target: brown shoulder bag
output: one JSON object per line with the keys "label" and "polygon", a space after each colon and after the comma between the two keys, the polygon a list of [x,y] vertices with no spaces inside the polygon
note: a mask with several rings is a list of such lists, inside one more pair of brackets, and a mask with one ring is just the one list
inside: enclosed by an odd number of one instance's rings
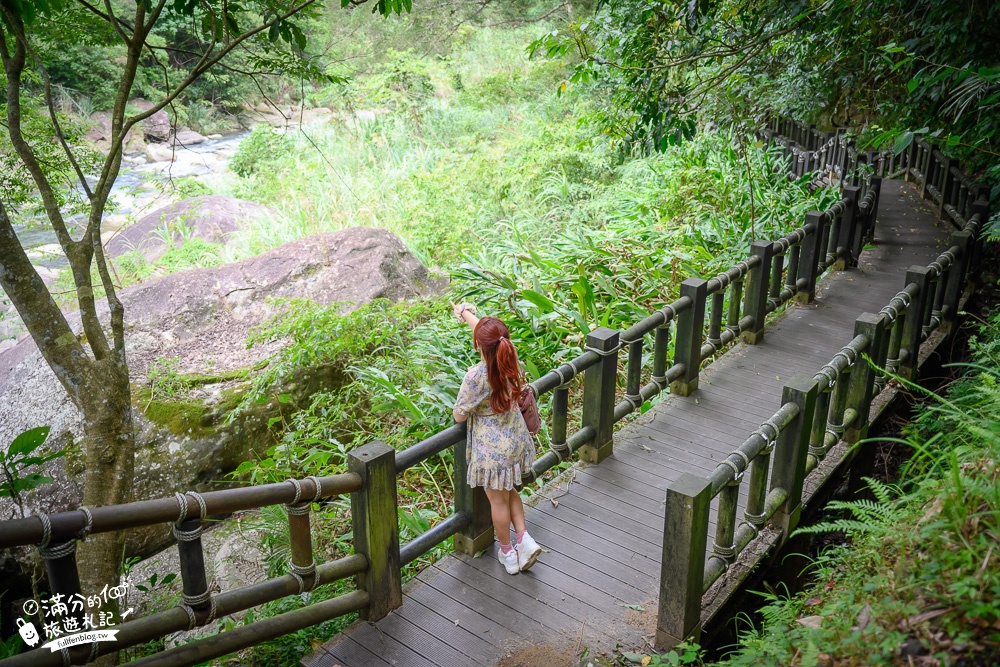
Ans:
{"label": "brown shoulder bag", "polygon": [[528,430],[532,436],[536,436],[541,428],[541,422],[537,407],[536,397],[533,389],[530,385],[526,385],[522,390],[518,402],[518,406]]}

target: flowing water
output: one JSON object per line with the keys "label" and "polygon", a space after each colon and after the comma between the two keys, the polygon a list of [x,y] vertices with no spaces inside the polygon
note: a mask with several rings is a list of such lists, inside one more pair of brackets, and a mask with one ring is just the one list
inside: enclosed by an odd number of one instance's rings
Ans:
{"label": "flowing water", "polygon": [[[127,157],[112,189],[112,197],[117,207],[105,218],[113,215],[117,221],[130,214],[138,217],[170,203],[175,199],[164,187],[171,178],[194,177],[222,171],[242,140],[249,132],[243,131],[198,144],[175,147],[174,152],[175,160],[146,162],[144,158]],[[57,270],[67,265],[66,259],[58,249],[54,231],[43,216],[24,224],[15,224],[15,230],[35,265]],[[85,220],[84,216],[78,215],[67,219],[76,231],[81,231]],[[162,149],[169,152],[169,145],[163,144]],[[92,186],[97,179],[88,178]]]}

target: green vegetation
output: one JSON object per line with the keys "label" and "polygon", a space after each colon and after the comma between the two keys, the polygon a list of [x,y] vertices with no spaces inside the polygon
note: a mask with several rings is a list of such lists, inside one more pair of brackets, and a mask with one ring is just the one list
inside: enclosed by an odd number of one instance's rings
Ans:
{"label": "green vegetation", "polygon": [[[677,284],[689,276],[712,274],[747,254],[752,238],[773,238],[801,223],[805,211],[829,205],[832,194],[783,177],[775,155],[752,147],[744,154],[733,131],[706,132],[676,150],[634,159],[610,146],[599,127],[578,121],[595,103],[591,93],[578,90],[558,96],[558,84],[568,71],[564,59],[527,58],[525,47],[541,28],[459,28],[454,50],[443,54],[391,53],[346,88],[315,92],[316,103],[345,111],[361,100],[378,110],[362,118],[277,132],[260,128],[240,145],[233,176],[207,181],[214,192],[252,199],[280,213],[241,232],[220,251],[223,262],[245,258],[307,235],[358,225],[382,226],[396,233],[427,263],[453,279],[444,294],[398,304],[377,301],[352,312],[302,301],[285,302],[282,314],[250,334],[249,345],[280,339],[289,346],[254,376],[242,409],[273,400],[280,413],[270,420],[276,444],[259,460],[245,462],[234,475],[258,483],[342,470],[349,449],[378,438],[400,449],[449,424],[455,394],[466,369],[475,362],[467,328],[451,316],[448,300],[472,300],[505,319],[532,378],[580,351],[592,324],[624,328],[675,297]],[[452,457],[449,452],[410,471],[400,481],[400,523],[404,543],[452,512]],[[261,645],[252,651],[257,660],[290,661],[343,626],[340,621]],[[313,394],[306,405],[293,405],[287,387],[304,371],[318,367],[343,375],[336,389]],[[328,536],[346,535],[350,529],[344,508],[336,505],[317,512]],[[271,562],[284,563],[286,545],[275,539],[263,544]],[[322,558],[335,558],[349,551],[349,543],[332,539]],[[258,609],[254,618],[277,613],[300,597]],[[284,519],[264,510],[260,520],[273,523],[276,536]],[[417,567],[438,557],[436,551],[418,561]]]}
{"label": "green vegetation", "polygon": [[585,16],[539,38],[532,50],[548,54],[580,54],[568,83],[586,86],[596,80],[603,100],[593,117],[626,146],[642,152],[660,150],[694,134],[697,126],[707,120],[753,126],[774,111],[827,128],[834,124],[859,129],[879,148],[891,138],[898,153],[918,134],[929,135],[969,166],[981,169],[994,185],[1000,183],[997,142],[1000,68],[1000,9],[996,4],[964,0],[944,3],[932,0],[903,3],[879,0],[860,4],[846,0],[798,1],[725,0],[717,2],[622,1],[601,4],[594,16]]}
{"label": "green vegetation", "polygon": [[[243,463],[233,476],[254,483],[341,471],[351,448],[378,438],[400,449],[447,425],[459,380],[475,359],[467,329],[451,317],[448,301],[470,300],[507,321],[530,378],[579,353],[594,326],[624,328],[673,298],[682,279],[713,274],[746,255],[752,239],[774,238],[802,222],[804,212],[829,206],[835,194],[786,179],[777,154],[756,145],[752,132],[766,111],[790,112],[803,120],[863,127],[865,138],[903,150],[915,136],[935,136],[995,183],[997,85],[995,8],[921,1],[912,11],[887,3],[722,2],[576,5],[559,21],[550,7],[514,2],[467,9],[445,2],[389,23],[361,9],[315,8],[278,22],[263,1],[253,4],[271,25],[228,63],[179,91],[177,85],[196,66],[183,53],[214,46],[216,37],[200,20],[216,3],[173,3],[149,35],[142,59],[132,61],[136,84],[119,95],[124,48],[114,27],[73,3],[19,2],[46,76],[26,82],[23,126],[55,186],[51,198],[65,214],[89,211],[99,239],[103,200],[91,207],[76,190],[61,187],[75,177],[43,112],[43,92],[49,92],[69,146],[78,148],[83,171],[98,173],[103,157],[84,147],[85,117],[121,98],[116,117],[125,119],[124,99],[179,94],[167,108],[176,124],[214,132],[251,106],[300,112],[326,106],[331,121],[276,130],[261,124],[243,141],[227,175],[177,183],[181,195],[224,194],[256,201],[279,212],[274,220],[258,220],[223,246],[188,237],[151,263],[136,251],[116,259],[114,279],[88,258],[56,288],[75,301],[167,273],[239,260],[313,234],[366,224],[394,231],[434,271],[451,279],[442,294],[396,305],[380,300],[349,313],[342,306],[286,301],[282,314],[250,334],[249,346],[282,339],[289,344],[265,367],[222,377],[181,375],[171,360],[161,360],[129,397],[152,420],[178,434],[211,435],[218,411],[231,415],[266,404],[274,445],[260,459]],[[995,436],[979,425],[996,423],[995,372],[983,368],[907,434],[919,452],[901,489],[871,484],[879,502],[839,504],[850,516],[830,525],[853,536],[853,546],[826,552],[815,565],[817,580],[840,585],[767,606],[768,628],[745,635],[746,652],[729,658],[733,665],[769,657],[780,663],[818,664],[823,652],[859,662],[873,650],[886,657],[915,632],[936,652],[996,639],[996,519]],[[401,541],[411,539],[451,513],[453,464],[449,452],[407,472],[399,482]],[[291,664],[350,621],[348,617],[262,644],[239,657],[261,664]],[[348,508],[339,500],[316,511],[317,562],[350,552]],[[268,576],[282,574],[288,561],[285,513],[274,506],[259,513]],[[32,214],[34,186],[10,149],[1,148],[0,194]],[[349,582],[269,604],[215,627],[218,631],[343,593]],[[189,395],[202,384],[234,380],[247,390],[227,389],[221,404],[209,407]],[[309,370],[336,380],[303,402],[292,400],[290,386],[305,381]],[[637,663],[693,664],[702,659],[694,646]],[[87,334],[95,358],[112,351],[93,323]],[[380,14],[409,10],[409,0],[390,0],[375,7]],[[230,4],[226,18],[247,27],[243,8]],[[995,366],[998,343],[985,343],[978,353]],[[826,618],[817,629],[794,622],[806,613]],[[941,447],[943,434],[963,433],[961,447]],[[77,26],[72,39],[57,38],[62,20]],[[965,29],[976,32],[971,47],[954,37]],[[408,574],[443,552],[438,549],[409,567]]]}

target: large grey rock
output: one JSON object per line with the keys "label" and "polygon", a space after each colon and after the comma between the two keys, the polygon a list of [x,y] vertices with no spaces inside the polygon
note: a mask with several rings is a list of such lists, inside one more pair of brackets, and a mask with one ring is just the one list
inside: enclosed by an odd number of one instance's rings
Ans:
{"label": "large grey rock", "polygon": [[[148,118],[141,121],[140,125],[143,133],[147,140],[162,141],[166,141],[170,138],[171,130],[170,120],[168,114],[162,109],[153,114]],[[147,111],[153,107],[153,103],[143,99],[134,99],[129,101],[129,105],[141,111]]]}
{"label": "large grey rock", "polygon": [[176,155],[174,151],[169,145],[155,143],[151,143],[144,146],[143,151],[143,156],[147,162],[172,162],[176,160]]}
{"label": "large grey rock", "polygon": [[177,129],[175,134],[171,141],[174,145],[181,146],[195,145],[205,142],[208,138],[186,127],[182,127]]}
{"label": "large grey rock", "polygon": [[[229,197],[212,195],[189,198],[158,209],[116,233],[106,245],[106,251],[109,256],[116,257],[135,249],[140,250],[147,261],[152,262],[159,258],[168,248],[165,241],[164,228],[171,230],[174,244],[181,243],[184,237],[199,238],[212,243],[225,243],[229,236],[243,227],[246,222],[275,215],[273,211],[259,204]],[[188,229],[183,235],[181,225]]]}
{"label": "large grey rock", "polygon": [[[343,303],[348,310],[377,298],[403,299],[436,287],[424,268],[397,237],[382,229],[355,228],[298,240],[251,259],[234,264],[179,273],[135,286],[120,293],[126,310],[126,346],[131,369],[137,428],[135,499],[169,496],[178,489],[210,490],[218,488],[217,479],[274,442],[266,423],[278,406],[265,404],[243,412],[236,420],[227,421],[228,412],[248,382],[224,380],[228,371],[258,367],[286,344],[280,340],[246,350],[246,333],[278,310],[271,297],[305,298],[323,304]],[[40,425],[51,425],[51,443],[82,443],[81,419],[29,337],[0,355],[0,447],[6,447],[17,434]],[[82,499],[82,459],[73,456],[52,463],[45,473],[57,480],[28,498],[28,511],[62,511],[76,507]],[[173,359],[173,370],[214,374],[218,381],[209,381],[173,406],[154,402],[142,390],[150,385],[146,375],[150,367],[161,359]],[[317,368],[294,379],[281,391],[291,393],[293,404],[302,405],[312,392],[337,386],[342,379],[342,368]],[[148,555],[171,540],[164,527],[146,531],[131,531],[128,553]],[[11,507],[0,504],[0,516],[10,516]],[[69,318],[78,331],[78,316]],[[11,567],[10,554],[0,554]]]}

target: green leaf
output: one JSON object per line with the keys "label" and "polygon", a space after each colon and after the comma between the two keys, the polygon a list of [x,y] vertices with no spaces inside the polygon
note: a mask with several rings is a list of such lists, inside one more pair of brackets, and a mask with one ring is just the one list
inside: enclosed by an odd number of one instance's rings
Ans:
{"label": "green leaf", "polygon": [[622,657],[631,662],[637,664],[641,664],[643,660],[647,657],[646,655],[632,652],[623,652]]}
{"label": "green leaf", "polygon": [[305,50],[307,43],[306,37],[298,26],[294,24],[289,24],[294,41],[297,47],[301,50]]}
{"label": "green leaf", "polygon": [[908,130],[897,137],[894,143],[893,150],[894,154],[898,155],[902,153],[905,149],[909,147],[914,138],[914,133]]}
{"label": "green leaf", "polygon": [[526,299],[536,305],[543,313],[547,313],[555,311],[556,307],[553,301],[541,294],[532,290],[526,289],[521,291],[521,295]]}
{"label": "green leaf", "polygon": [[22,455],[32,452],[44,443],[50,431],[50,427],[42,426],[25,432],[18,435],[10,445],[8,449],[8,457],[15,455]]}

